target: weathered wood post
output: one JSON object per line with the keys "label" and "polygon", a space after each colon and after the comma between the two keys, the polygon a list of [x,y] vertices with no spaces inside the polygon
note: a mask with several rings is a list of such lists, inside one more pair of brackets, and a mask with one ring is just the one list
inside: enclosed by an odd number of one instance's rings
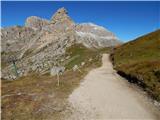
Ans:
{"label": "weathered wood post", "polygon": [[57,73],[57,85],[59,86],[60,83],[59,78],[59,73]]}
{"label": "weathered wood post", "polygon": [[61,76],[63,71],[64,73],[64,68],[63,67],[55,66],[51,68],[51,75],[56,77],[57,81],[56,86],[60,86],[60,74]]}

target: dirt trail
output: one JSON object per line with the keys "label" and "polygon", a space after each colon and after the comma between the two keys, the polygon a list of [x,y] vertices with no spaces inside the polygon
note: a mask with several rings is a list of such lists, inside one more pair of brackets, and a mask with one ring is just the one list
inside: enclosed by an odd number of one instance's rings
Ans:
{"label": "dirt trail", "polygon": [[159,117],[160,111],[152,105],[152,104],[148,99],[143,93],[143,92],[139,90],[131,85],[125,80],[118,75],[113,69],[113,67],[110,61],[109,60],[109,55],[104,53],[102,61],[103,63],[102,67],[92,70],[84,79],[84,80],[77,89],[75,89],[68,99],[69,102],[72,107],[71,108],[72,112],[71,113],[67,118],[69,120],[109,120],[114,119],[118,120],[122,119],[129,120],[133,119],[138,120],[156,120],[160,119]]}

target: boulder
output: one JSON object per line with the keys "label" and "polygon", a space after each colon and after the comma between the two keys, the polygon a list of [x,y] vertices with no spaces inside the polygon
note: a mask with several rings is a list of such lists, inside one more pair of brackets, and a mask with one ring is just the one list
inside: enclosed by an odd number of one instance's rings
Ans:
{"label": "boulder", "polygon": [[55,66],[51,68],[50,73],[51,76],[54,76],[58,74],[62,74],[65,70],[65,67],[61,66],[57,67],[59,66]]}
{"label": "boulder", "polygon": [[72,67],[73,71],[76,71],[78,69],[78,65],[74,65],[73,69]]}
{"label": "boulder", "polygon": [[90,63],[92,60],[92,58],[90,58],[89,61]]}
{"label": "boulder", "polygon": [[84,66],[85,64],[85,62],[81,62],[81,66]]}

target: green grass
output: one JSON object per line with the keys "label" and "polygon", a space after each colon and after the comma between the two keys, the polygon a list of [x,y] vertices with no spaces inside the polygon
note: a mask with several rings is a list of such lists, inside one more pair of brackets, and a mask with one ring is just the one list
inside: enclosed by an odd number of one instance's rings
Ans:
{"label": "green grass", "polygon": [[113,61],[114,66],[117,71],[121,72],[127,76],[130,76],[130,78],[136,78],[139,82],[143,83],[143,86],[146,91],[154,98],[159,101],[160,101],[160,30],[158,30],[156,31],[138,38],[137,39],[122,45],[114,49],[114,51],[111,57]]}
{"label": "green grass", "polygon": [[[75,66],[73,65],[77,65],[80,66],[82,62],[85,62],[85,65],[86,67],[90,65],[91,64],[95,64],[96,66],[100,66],[101,64],[102,53],[106,53],[110,51],[111,48],[95,49],[91,49],[87,48],[81,44],[76,44],[70,47],[66,50],[66,56],[70,56],[70,59],[66,65],[65,64],[66,69],[71,69]],[[91,59],[93,60],[89,62],[90,59]]]}

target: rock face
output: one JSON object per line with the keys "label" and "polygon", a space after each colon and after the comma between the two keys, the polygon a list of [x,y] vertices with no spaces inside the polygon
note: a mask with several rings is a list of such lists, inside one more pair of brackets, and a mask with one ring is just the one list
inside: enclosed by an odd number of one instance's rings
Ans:
{"label": "rock face", "polygon": [[41,28],[49,24],[49,21],[45,19],[40,18],[36,16],[32,16],[30,17],[29,17],[26,19],[25,26],[28,27],[32,28],[36,30],[37,29],[43,29]]}
{"label": "rock face", "polygon": [[13,65],[7,62],[10,56],[13,56],[17,58],[16,64],[18,71],[19,76],[24,76],[31,72],[34,72],[42,74],[48,71],[55,66],[59,65],[60,62],[65,61],[65,52],[66,48],[76,43],[81,43],[90,48],[100,48],[117,45],[119,42],[115,35],[103,27],[90,23],[77,24],[68,16],[68,12],[65,8],[61,8],[51,17],[51,21],[34,16],[29,17],[26,19],[25,26],[15,26],[1,29],[2,47],[2,79],[12,79],[16,77],[13,71]]}
{"label": "rock face", "polygon": [[8,61],[7,60],[10,55],[14,55],[14,56],[18,57],[18,56],[24,48],[26,44],[28,44],[35,35],[36,33],[32,28],[26,27],[16,26],[11,27],[2,29],[1,30],[1,38],[2,41],[1,48],[2,46],[1,50],[2,62]]}

